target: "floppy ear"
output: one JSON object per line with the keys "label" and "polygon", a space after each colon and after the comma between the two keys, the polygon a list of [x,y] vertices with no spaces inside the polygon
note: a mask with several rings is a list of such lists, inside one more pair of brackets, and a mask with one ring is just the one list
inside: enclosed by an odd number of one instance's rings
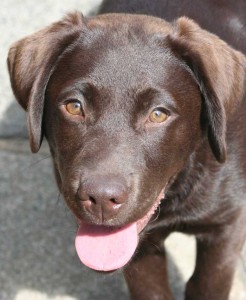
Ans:
{"label": "floppy ear", "polygon": [[80,36],[83,25],[83,15],[77,12],[68,15],[62,20],[40,31],[17,42],[10,48],[8,58],[8,66],[12,88],[17,100],[20,104],[28,113],[28,127],[31,149],[34,153],[38,151],[41,145],[43,133],[42,132],[42,121],[46,86],[59,58],[67,48],[70,45]]}
{"label": "floppy ear", "polygon": [[174,23],[173,32],[168,37],[168,41],[174,53],[186,63],[192,72],[199,86],[203,100],[203,109],[202,113],[205,119],[209,143],[216,159],[221,163],[225,161],[226,157],[226,124],[228,117],[242,97],[245,89],[245,70],[246,62],[244,55],[230,47],[216,36],[202,29],[193,21],[185,17],[181,17]]}

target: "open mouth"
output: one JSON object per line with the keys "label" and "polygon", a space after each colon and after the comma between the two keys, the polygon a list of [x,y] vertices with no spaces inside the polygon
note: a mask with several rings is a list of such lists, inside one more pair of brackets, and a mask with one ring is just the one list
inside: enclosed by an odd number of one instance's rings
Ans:
{"label": "open mouth", "polygon": [[164,194],[164,189],[163,189],[151,208],[145,216],[133,223],[122,227],[116,228],[80,223],[79,226],[75,241],[75,248],[80,259],[83,264],[92,269],[99,271],[112,271],[125,266],[129,262],[137,247],[140,233],[146,226],[160,204]]}

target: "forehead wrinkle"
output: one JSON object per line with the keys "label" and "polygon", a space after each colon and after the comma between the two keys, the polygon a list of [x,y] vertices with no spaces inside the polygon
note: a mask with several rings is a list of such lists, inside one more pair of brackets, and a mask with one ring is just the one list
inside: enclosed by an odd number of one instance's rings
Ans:
{"label": "forehead wrinkle", "polygon": [[107,49],[96,63],[93,70],[89,75],[90,79],[97,85],[114,89],[116,94],[121,93],[127,89],[138,89],[140,90],[147,86],[153,85],[158,79],[159,81],[160,73],[163,80],[166,75],[166,68],[170,63],[170,55],[166,50],[152,49],[146,47],[141,49],[128,45],[115,49]]}

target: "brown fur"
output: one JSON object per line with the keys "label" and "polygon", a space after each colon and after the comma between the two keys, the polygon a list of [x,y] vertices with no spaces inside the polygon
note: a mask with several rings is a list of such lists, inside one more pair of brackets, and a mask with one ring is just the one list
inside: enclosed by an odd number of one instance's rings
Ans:
{"label": "brown fur", "polygon": [[[116,14],[107,14],[85,19],[80,13],[73,13],[56,23],[14,44],[9,53],[8,63],[12,87],[18,101],[27,112],[31,148],[34,153],[38,151],[44,134],[49,143],[54,162],[54,167],[58,185],[68,205],[77,217],[85,222],[110,226],[121,226],[140,219],[149,211],[161,190],[165,187],[165,198],[160,207],[159,213],[154,222],[150,222],[140,236],[139,250],[124,272],[133,299],[149,300],[156,299],[172,299],[166,272],[166,261],[163,240],[174,230],[194,234],[197,239],[197,259],[195,271],[187,285],[186,300],[224,300],[228,298],[236,262],[246,236],[246,180],[245,94],[246,86],[246,58],[242,53],[234,49],[215,35],[203,29],[195,22],[183,16],[172,23],[151,16]],[[149,1],[108,1],[102,5],[102,12],[120,11],[138,12],[141,7],[147,11]],[[79,99],[84,106],[84,117],[73,117],[65,112],[65,104],[68,99]],[[164,107],[169,115],[167,121],[157,126],[148,121],[149,112],[156,106]],[[115,211],[108,210],[105,203],[108,199],[104,194],[116,183],[122,188],[112,197],[125,205]],[[91,214],[80,202],[89,193],[102,204],[101,208],[95,203]],[[173,10],[166,10],[167,17],[176,16],[174,4]],[[153,7],[158,3],[162,5],[162,1],[154,1]],[[206,1],[209,5],[214,1]]]}

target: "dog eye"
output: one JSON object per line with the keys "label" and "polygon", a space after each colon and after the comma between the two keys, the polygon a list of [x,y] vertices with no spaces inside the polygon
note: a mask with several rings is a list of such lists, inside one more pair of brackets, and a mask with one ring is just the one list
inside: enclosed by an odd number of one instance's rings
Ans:
{"label": "dog eye", "polygon": [[168,116],[168,114],[164,112],[161,108],[157,108],[155,109],[150,113],[149,117],[149,121],[153,123],[161,123],[167,120]]}
{"label": "dog eye", "polygon": [[82,107],[81,103],[79,101],[75,100],[72,100],[68,102],[65,107],[69,114],[76,115],[81,115],[83,114]]}

